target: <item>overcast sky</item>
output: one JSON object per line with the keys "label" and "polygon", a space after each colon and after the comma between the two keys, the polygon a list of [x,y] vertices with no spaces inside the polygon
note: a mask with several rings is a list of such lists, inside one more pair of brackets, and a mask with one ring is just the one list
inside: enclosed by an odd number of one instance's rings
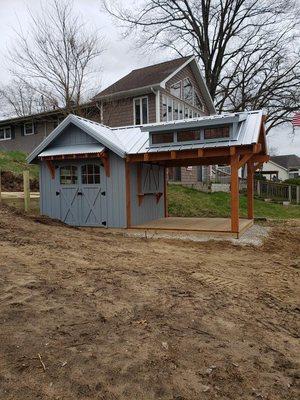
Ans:
{"label": "overcast sky", "polygon": [[[133,48],[134,42],[133,38],[126,41],[121,39],[119,30],[115,27],[109,16],[101,12],[100,7],[100,0],[74,0],[74,6],[76,10],[80,12],[90,27],[99,30],[105,36],[106,44],[106,51],[102,57],[101,63],[102,71],[99,75],[99,90],[109,85],[135,68],[143,67],[152,63],[163,61],[171,57],[166,53],[162,53],[156,52],[149,55],[139,54],[137,50]],[[15,34],[14,29],[18,29],[20,24],[24,30],[29,29],[28,7],[34,11],[38,10],[40,5],[40,0],[0,0],[0,20],[1,24],[0,45],[0,84],[7,84],[10,78],[7,71],[8,66],[6,54],[8,49],[14,42]],[[268,142],[272,146],[276,147],[279,154],[287,154],[292,153],[300,155],[300,127],[294,136],[290,135],[291,129],[281,128],[269,134]]]}

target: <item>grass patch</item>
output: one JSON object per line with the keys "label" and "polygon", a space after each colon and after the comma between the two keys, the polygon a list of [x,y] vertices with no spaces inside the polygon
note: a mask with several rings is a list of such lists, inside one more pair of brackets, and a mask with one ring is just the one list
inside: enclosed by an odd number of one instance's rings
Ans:
{"label": "grass patch", "polygon": [[16,175],[22,174],[24,170],[28,170],[29,168],[30,174],[30,179],[38,179],[39,174],[39,170],[38,166],[34,165],[29,165],[26,161],[27,154],[23,152],[19,151],[9,151],[7,152],[0,152],[0,167],[1,171],[7,171],[11,172]]}
{"label": "grass patch", "polygon": [[[168,198],[169,212],[170,216],[195,217],[230,217],[230,195],[224,192],[208,193],[201,192],[195,189],[184,187],[180,185],[176,185],[168,184]],[[260,217],[280,219],[291,219],[300,218],[300,205],[294,205],[284,206],[280,204],[270,203],[264,202],[263,200],[255,199],[254,206],[255,217]],[[240,215],[243,217],[247,217],[247,199],[245,195],[240,195]]]}

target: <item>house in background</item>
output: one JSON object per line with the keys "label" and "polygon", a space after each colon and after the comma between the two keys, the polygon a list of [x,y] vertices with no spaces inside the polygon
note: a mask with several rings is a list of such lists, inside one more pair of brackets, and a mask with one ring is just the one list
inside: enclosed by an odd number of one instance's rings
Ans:
{"label": "house in background", "polygon": [[279,156],[271,156],[269,161],[263,164],[263,169],[259,172],[263,175],[269,180],[277,180],[284,181],[288,179],[295,178],[300,178],[300,158],[296,155],[281,155]]}
{"label": "house in background", "polygon": [[[189,119],[216,114],[213,102],[205,82],[202,76],[196,59],[192,56],[180,58],[134,70],[96,95],[90,102],[80,107],[80,110],[73,109],[73,113],[110,127],[138,126],[155,123]],[[4,120],[0,121],[0,151],[19,150],[29,153],[65,118],[64,110],[54,110],[47,112],[29,116]],[[170,179],[180,181],[185,184],[196,183],[211,173],[211,166],[170,167],[169,174]]]}

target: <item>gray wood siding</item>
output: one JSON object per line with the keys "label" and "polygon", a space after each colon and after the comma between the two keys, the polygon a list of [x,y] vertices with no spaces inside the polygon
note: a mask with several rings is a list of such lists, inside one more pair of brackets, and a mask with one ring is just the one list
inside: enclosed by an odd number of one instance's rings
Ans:
{"label": "gray wood siding", "polygon": [[[118,228],[126,227],[126,213],[125,180],[125,168],[124,160],[113,153],[110,153],[110,177],[106,177],[106,194],[105,198],[107,205],[107,227]],[[56,168],[55,173],[55,179],[51,178],[50,172],[45,162],[40,162],[40,206],[41,214],[46,215],[52,218],[60,219],[60,197],[56,195],[56,191],[59,187],[59,168]],[[88,159],[84,161],[70,161],[70,164],[79,166],[83,164],[95,161]],[[54,162],[54,165],[59,166],[69,164],[66,162]]]}
{"label": "gray wood siding", "polygon": [[107,219],[108,227],[120,228],[126,227],[126,195],[125,172],[125,163],[123,159],[111,152],[109,153],[110,165],[110,177],[107,178]]}
{"label": "gray wood siding", "polygon": [[163,193],[158,203],[156,203],[156,195],[145,195],[142,203],[139,207],[138,201],[137,178],[137,168],[136,164],[132,164],[131,168],[130,179],[131,205],[131,226],[141,224],[145,222],[165,217],[164,216],[164,171],[163,167],[160,167],[159,174],[159,191]]}
{"label": "gray wood siding", "polygon": [[50,150],[50,148],[66,146],[87,144],[100,143],[95,139],[93,138],[89,135],[76,126],[71,124],[53,141],[49,147]]}

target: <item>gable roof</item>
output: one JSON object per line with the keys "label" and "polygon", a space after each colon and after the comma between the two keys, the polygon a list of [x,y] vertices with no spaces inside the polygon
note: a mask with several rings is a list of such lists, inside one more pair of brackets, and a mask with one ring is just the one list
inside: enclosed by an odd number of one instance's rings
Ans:
{"label": "gable roof", "polygon": [[149,87],[158,85],[163,81],[170,75],[175,72],[178,68],[185,64],[192,57],[180,57],[182,58],[175,59],[141,68],[133,70],[131,72],[114,83],[96,95],[95,98],[101,98],[108,95],[112,95],[118,93],[126,91],[130,91],[135,89]]}
{"label": "gable roof", "polygon": [[294,155],[289,155],[271,156],[269,160],[284,168],[288,170],[290,168],[300,168],[300,157],[297,157],[299,156],[292,154]]}
{"label": "gable roof", "polygon": [[214,105],[205,81],[200,71],[199,66],[194,56],[192,56],[179,58],[142,68],[134,70],[96,95],[94,98],[95,101],[125,96],[145,94],[145,92],[166,87],[166,82],[169,80],[188,64],[190,65],[201,90],[204,99],[210,113],[215,115],[216,111]]}
{"label": "gable roof", "polygon": [[95,139],[100,143],[118,155],[123,158],[126,153],[123,144],[119,141],[117,136],[113,130],[106,126],[81,117],[76,116],[72,114],[69,114],[50,134],[50,135],[43,140],[33,151],[27,158],[27,163],[32,163],[51,143],[56,138],[63,132],[65,128],[71,124],[73,124],[81,129]]}
{"label": "gable roof", "polygon": [[[140,154],[150,152],[163,152],[177,150],[182,150],[204,148],[209,148],[250,145],[258,142],[261,134],[261,124],[263,120],[263,111],[251,111],[253,112],[230,113],[219,115],[200,117],[187,120],[181,120],[164,123],[149,124],[142,127],[138,126],[119,128],[110,128],[99,123],[88,120],[71,114],[28,156],[27,161],[30,163],[34,162],[42,153],[47,154],[45,150],[51,150],[51,142],[63,132],[65,128],[72,123],[97,140],[100,144],[123,158],[131,154]],[[238,134],[236,139],[221,140],[217,139],[206,142],[201,142],[181,144],[154,146],[149,146],[149,132],[169,130],[173,130],[185,128],[206,127],[224,123],[231,124],[236,124]],[[56,148],[55,154],[58,154],[56,150],[60,152],[59,154],[75,154],[74,145]],[[78,148],[78,152],[82,153],[82,146]],[[94,153],[94,144],[92,150]]]}

